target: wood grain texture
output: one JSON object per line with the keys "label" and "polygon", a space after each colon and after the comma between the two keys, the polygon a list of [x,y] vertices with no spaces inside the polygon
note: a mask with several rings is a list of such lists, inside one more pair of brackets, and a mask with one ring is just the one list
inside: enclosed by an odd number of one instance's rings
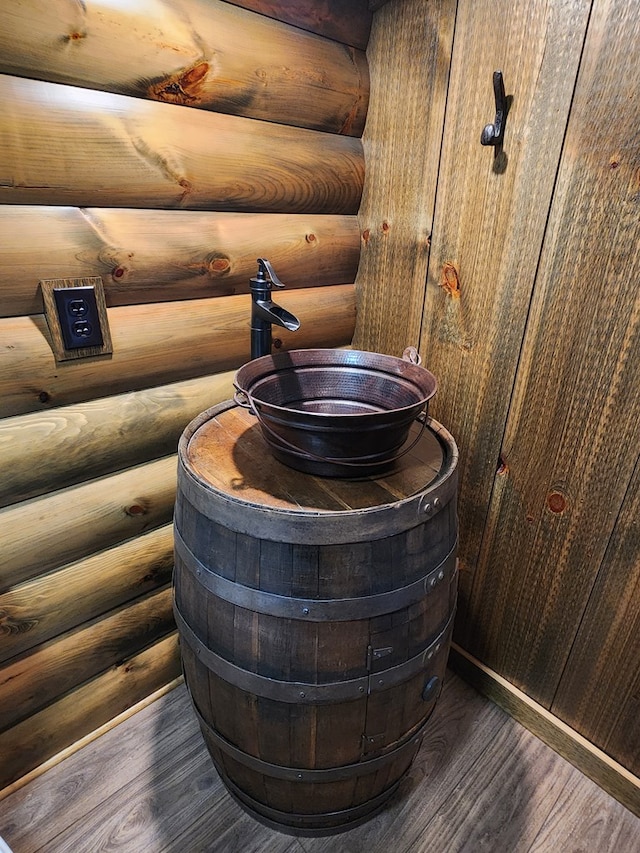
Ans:
{"label": "wood grain texture", "polygon": [[111,667],[100,675],[75,689],[52,704],[0,735],[0,750],[3,760],[0,770],[0,784],[4,787],[39,765],[81,737],[106,722],[178,675],[180,670],[176,635],[170,635],[141,652]]}
{"label": "wood grain texture", "polygon": [[128,658],[172,631],[174,627],[171,590],[169,584],[162,589],[124,606],[79,630],[65,634],[7,662],[0,669],[0,690],[4,699],[0,714],[0,731],[8,730],[51,704],[66,693],[89,679]]}
{"label": "wood grain texture", "polygon": [[635,814],[640,818],[640,779],[625,767],[617,762],[572,728],[498,674],[474,658],[454,643],[450,655],[450,663],[454,670],[470,684],[506,711],[511,716],[542,740]]}
{"label": "wood grain texture", "polygon": [[[387,474],[375,477],[338,479],[305,475],[279,462],[269,453],[264,457],[261,465],[255,466],[255,459],[264,456],[267,445],[255,416],[245,408],[226,403],[217,411],[203,412],[199,424],[184,450],[184,465],[217,494],[226,495],[243,504],[264,507],[274,513],[274,520],[281,512],[311,513],[314,517],[324,512],[341,513],[394,503],[426,489],[437,477],[444,465],[444,449],[436,437],[437,424],[421,433],[417,424],[411,428],[409,442],[422,438]],[[283,527],[280,535],[287,536]]]}
{"label": "wood grain texture", "polygon": [[[101,277],[89,276],[73,278],[68,277],[40,280],[39,286],[42,296],[52,349],[57,362],[87,357],[91,357],[111,354],[113,350],[110,335],[103,285]],[[102,344],[87,347],[67,349],[62,330],[59,313],[54,294],[57,289],[66,289],[75,287],[88,287],[93,289],[102,340]]]}
{"label": "wood grain texture", "polygon": [[113,853],[142,849],[159,853],[205,850],[211,853],[333,853],[337,850],[370,853],[482,849],[545,853],[593,849],[606,853],[636,853],[640,821],[487,700],[450,673],[424,743],[401,790],[384,811],[360,827],[326,838],[292,838],[260,824],[241,810],[225,790],[212,766],[190,710],[184,686],[176,689],[0,802],[0,832],[19,853],[89,853],[98,848]]}
{"label": "wood grain texture", "polygon": [[[56,365],[48,340],[48,330],[43,315],[0,319],[0,414],[5,417],[83,401],[106,395],[119,393],[237,368],[249,358],[251,301],[247,294],[230,297],[112,308],[108,314],[114,350],[113,356]],[[338,285],[319,288],[288,290],[276,296],[279,303],[301,320],[300,330],[294,333],[274,326],[274,340],[280,340],[285,349],[324,346],[342,346],[350,343],[355,323],[355,297],[353,285]]]}
{"label": "wood grain texture", "polygon": [[176,456],[169,456],[148,464],[132,467],[122,472],[0,510],[0,525],[3,547],[0,559],[0,586],[2,590],[118,543],[169,522],[172,515],[176,484]]}
{"label": "wood grain texture", "polygon": [[151,103],[120,95],[0,75],[0,100],[7,105],[0,121],[0,141],[4,154],[0,171],[0,203],[23,204],[59,204],[87,206],[215,209],[219,211],[356,214],[362,190],[363,172],[362,144],[359,139],[192,109],[172,104]]}
{"label": "wood grain texture", "polygon": [[[461,541],[461,623],[479,551],[502,440],[519,353],[546,223],[590,6],[589,0],[572,3],[534,3],[516,10],[508,1],[482,5],[461,0],[458,10],[431,251],[429,261],[420,348],[424,363],[439,379],[439,390],[432,409],[461,445],[460,517],[465,533]],[[503,151],[480,145],[481,130],[496,115],[491,76],[496,69],[502,69],[507,95],[511,99]]]}
{"label": "wood grain texture", "polygon": [[106,5],[92,0],[79,5],[60,0],[32,0],[19,4],[6,3],[0,9],[0,72],[118,93],[329,132],[360,136],[366,115],[368,98],[368,77],[365,53],[218,0],[157,0],[149,7],[121,4]]}
{"label": "wood grain texture", "polygon": [[11,658],[102,615],[138,597],[149,593],[171,581],[173,565],[173,532],[170,524],[133,538],[123,543],[21,584],[14,585],[0,595],[0,659],[5,660]]}
{"label": "wood grain texture", "polygon": [[349,4],[341,0],[278,0],[230,0],[234,5],[253,10],[262,14],[337,40],[363,49],[367,47],[372,17],[366,0],[350,0]]}
{"label": "wood grain texture", "polygon": [[6,418],[0,421],[0,505],[11,504],[101,476],[175,452],[180,434],[189,421],[202,411],[233,396],[233,371],[218,374],[57,408],[47,411]]}
{"label": "wood grain texture", "polygon": [[361,261],[356,281],[358,290],[358,320],[354,342],[355,347],[398,355],[410,344],[417,344],[419,335],[446,97],[456,4],[448,0],[426,3],[415,0],[399,0],[376,12],[368,50],[372,97],[363,139],[367,168],[359,219],[363,236]]}
{"label": "wood grain texture", "polygon": [[77,208],[44,206],[0,205],[0,316],[43,313],[43,303],[37,282],[43,278],[94,275],[102,277],[108,306],[224,296],[249,291],[249,279],[256,275],[256,257],[268,257],[281,280],[289,287],[296,288],[354,282],[360,254],[360,234],[356,217],[303,214],[249,214],[188,211]]}
{"label": "wood grain texture", "polygon": [[[593,9],[577,84],[503,444],[505,467],[493,496],[482,555],[472,593],[462,645],[545,707],[551,706],[579,630],[598,632],[603,644],[610,626],[584,622],[588,603],[637,462],[640,428],[636,407],[638,360],[640,356],[640,301],[634,283],[640,274],[638,195],[640,115],[632,93],[639,78],[635,54],[640,43],[640,24],[628,3],[601,1]],[[610,667],[625,647],[608,648]],[[607,136],[597,136],[594,127],[609,126]],[[626,683],[619,681],[621,695],[628,696]],[[619,705],[615,689],[611,697],[612,707]]]}
{"label": "wood grain texture", "polygon": [[640,734],[638,724],[640,692],[639,646],[640,630],[640,527],[640,465],[637,465],[596,579],[590,594],[587,606],[552,705],[551,710],[630,770],[640,777]]}

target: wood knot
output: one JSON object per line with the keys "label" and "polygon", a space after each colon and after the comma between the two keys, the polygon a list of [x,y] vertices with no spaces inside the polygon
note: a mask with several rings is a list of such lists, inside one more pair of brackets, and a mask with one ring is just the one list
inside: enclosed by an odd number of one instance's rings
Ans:
{"label": "wood knot", "polygon": [[365,244],[367,244],[370,238],[370,229],[365,229],[362,233],[362,239]]}
{"label": "wood knot", "polygon": [[453,298],[460,298],[461,287],[460,282],[459,273],[455,264],[447,261],[443,265],[441,273],[441,277],[440,286],[444,289],[447,294]]}
{"label": "wood knot", "polygon": [[5,610],[0,610],[0,635],[15,635],[25,633],[37,627],[38,623],[36,620],[21,619],[13,617],[10,613]]}
{"label": "wood knot", "polygon": [[566,498],[560,491],[552,491],[547,498],[547,504],[551,512],[555,514],[562,514],[566,508],[567,504]]}
{"label": "wood knot", "polygon": [[312,233],[308,233],[305,238],[308,243],[314,243],[316,240],[316,235]]}
{"label": "wood knot", "polygon": [[222,256],[217,256],[209,260],[207,267],[210,274],[214,277],[220,277],[230,272],[231,264],[229,258]]}
{"label": "wood knot", "polygon": [[126,514],[132,517],[136,517],[144,515],[148,513],[148,507],[142,502],[134,503],[132,504],[125,509]]}
{"label": "wood knot", "polygon": [[149,96],[158,100],[183,105],[190,105],[200,100],[202,86],[210,68],[210,63],[203,61],[187,69],[150,86],[148,92]]}

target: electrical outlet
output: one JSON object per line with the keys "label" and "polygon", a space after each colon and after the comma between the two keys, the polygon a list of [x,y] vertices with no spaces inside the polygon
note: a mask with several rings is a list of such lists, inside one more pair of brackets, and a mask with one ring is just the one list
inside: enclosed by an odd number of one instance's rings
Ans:
{"label": "electrical outlet", "polygon": [[67,350],[97,346],[102,348],[103,342],[94,287],[74,287],[72,288],[54,288],[53,292],[64,343]]}
{"label": "electrical outlet", "polygon": [[100,277],[87,277],[83,278],[42,280],[40,284],[42,292],[45,313],[51,336],[51,345],[57,361],[71,360],[108,354],[113,352],[108,321],[103,282]]}

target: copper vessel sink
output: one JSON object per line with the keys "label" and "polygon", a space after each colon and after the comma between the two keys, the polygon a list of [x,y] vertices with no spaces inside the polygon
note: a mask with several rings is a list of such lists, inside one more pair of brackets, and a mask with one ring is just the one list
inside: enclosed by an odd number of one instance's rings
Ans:
{"label": "copper vessel sink", "polygon": [[295,469],[315,475],[335,477],[358,477],[378,475],[390,469],[403,450],[411,424],[419,417],[426,421],[428,402],[436,392],[437,382],[433,374],[410,359],[418,359],[416,350],[408,347],[403,358],[356,350],[324,349],[302,349],[262,356],[243,365],[235,375],[236,402],[252,411],[257,417],[269,449],[278,460]]}

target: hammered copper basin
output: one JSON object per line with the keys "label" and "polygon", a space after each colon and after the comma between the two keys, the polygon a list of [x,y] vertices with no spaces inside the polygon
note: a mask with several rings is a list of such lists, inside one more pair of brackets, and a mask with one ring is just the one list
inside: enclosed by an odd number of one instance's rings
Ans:
{"label": "hammered copper basin", "polygon": [[235,375],[236,402],[248,408],[257,416],[265,439],[273,455],[280,461],[300,471],[323,476],[342,477],[376,476],[392,467],[406,440],[412,423],[420,416],[426,417],[429,399],[436,393],[437,382],[432,373],[407,359],[356,350],[309,349],[288,351],[255,359],[242,366]]}

